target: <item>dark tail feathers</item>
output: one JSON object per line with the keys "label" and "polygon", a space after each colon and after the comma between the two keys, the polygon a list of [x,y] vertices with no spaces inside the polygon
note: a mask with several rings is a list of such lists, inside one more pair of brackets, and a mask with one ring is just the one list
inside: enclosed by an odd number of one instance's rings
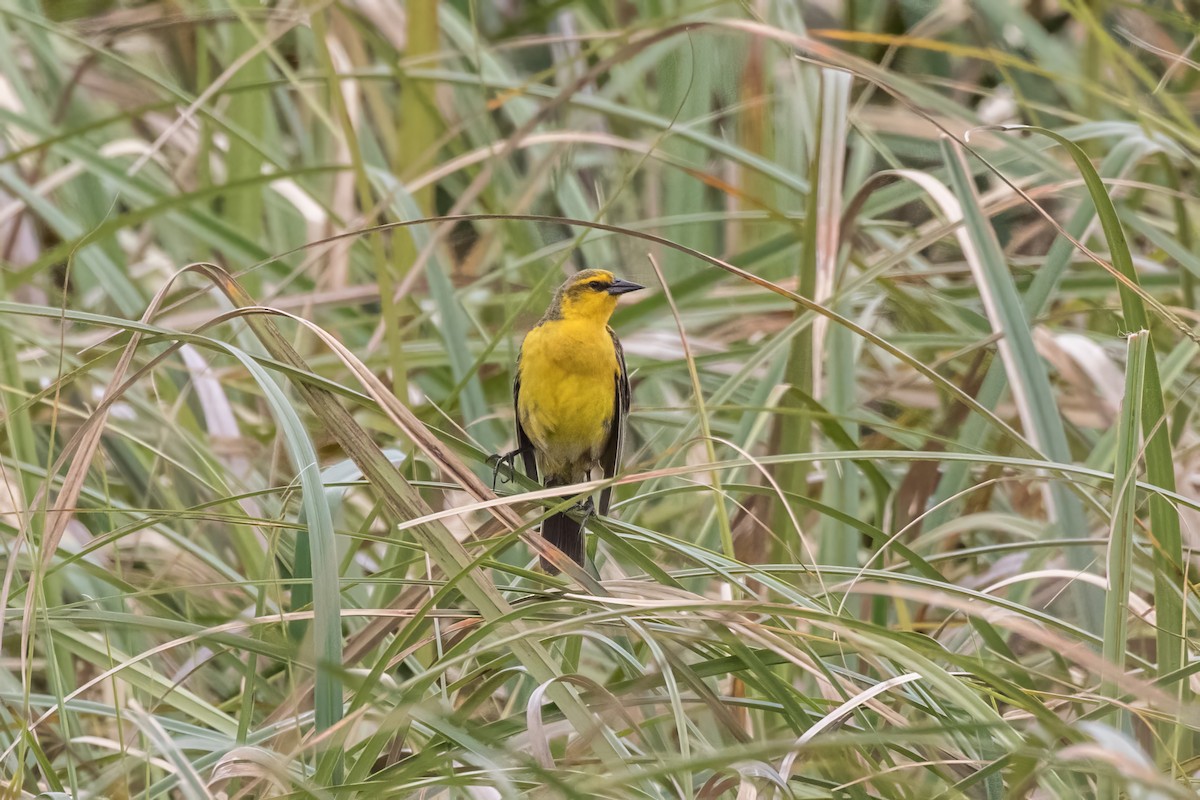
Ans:
{"label": "dark tail feathers", "polygon": [[[546,519],[542,525],[542,536],[548,542],[556,546],[577,563],[583,566],[584,560],[585,531],[582,524],[564,513],[557,513]],[[543,557],[541,563],[543,569],[550,574],[556,574],[560,571]]]}

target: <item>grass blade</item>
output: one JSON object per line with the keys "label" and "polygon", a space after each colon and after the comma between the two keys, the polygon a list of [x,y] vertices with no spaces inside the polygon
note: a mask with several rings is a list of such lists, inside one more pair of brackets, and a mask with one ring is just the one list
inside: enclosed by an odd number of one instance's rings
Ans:
{"label": "grass blade", "polygon": [[[1184,598],[1188,593],[1179,514],[1170,501],[1159,493],[1149,499],[1150,527],[1154,534],[1155,588],[1154,594],[1157,624],[1158,674],[1176,674],[1188,660],[1188,638]],[[1115,274],[1126,327],[1133,330],[1148,329],[1150,324],[1130,249],[1118,214],[1101,178],[1085,153],[1078,145],[1053,131],[1031,126],[1020,126],[1014,130],[1025,130],[1049,137],[1064,147],[1082,176],[1101,223]],[[1153,342],[1148,342],[1142,403],[1147,481],[1171,494],[1176,490],[1175,461]],[[1178,726],[1165,725],[1164,730],[1169,752],[1177,762],[1190,748],[1181,738],[1183,733]],[[1180,700],[1187,703],[1193,695],[1189,683],[1181,679],[1176,688]]]}
{"label": "grass blade", "polygon": [[[1117,447],[1112,498],[1112,520],[1107,558],[1107,573],[1108,589],[1106,596],[1103,638],[1103,655],[1123,672],[1126,667],[1127,635],[1136,525],[1137,475],[1141,440],[1143,391],[1150,332],[1142,330],[1128,337],[1124,400],[1117,431]],[[1117,798],[1117,787],[1111,784],[1101,787],[1100,797]],[[1131,732],[1128,712],[1122,712],[1120,728],[1127,733]],[[1115,700],[1119,697],[1119,691],[1111,683],[1104,688]]]}

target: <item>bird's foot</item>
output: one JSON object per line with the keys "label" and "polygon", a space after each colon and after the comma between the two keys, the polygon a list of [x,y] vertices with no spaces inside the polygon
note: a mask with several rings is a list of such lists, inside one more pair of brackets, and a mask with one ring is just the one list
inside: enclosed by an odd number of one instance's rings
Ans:
{"label": "bird's foot", "polygon": [[[515,458],[520,452],[520,448],[503,454],[494,454],[488,457],[488,463],[493,466],[493,492],[497,487],[497,481],[499,478],[500,483],[508,483],[512,482],[515,471]],[[507,466],[507,473],[502,476],[500,470]]]}
{"label": "bird's foot", "polygon": [[593,498],[589,496],[585,502],[576,504],[575,509],[581,516],[580,521],[581,529],[585,528],[588,522],[595,514],[595,508]]}

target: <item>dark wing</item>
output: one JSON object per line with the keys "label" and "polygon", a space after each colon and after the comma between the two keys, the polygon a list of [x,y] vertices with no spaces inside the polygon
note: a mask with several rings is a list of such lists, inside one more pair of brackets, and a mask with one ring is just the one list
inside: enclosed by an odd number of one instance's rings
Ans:
{"label": "dark wing", "polygon": [[[605,478],[614,477],[619,470],[626,418],[630,408],[631,395],[629,381],[621,344],[613,329],[607,328],[614,345],[618,368],[614,388],[615,395],[614,414],[610,427],[610,434],[600,459],[600,465]],[[611,498],[612,487],[601,490],[599,510],[600,515],[607,515]]]}
{"label": "dark wing", "polygon": [[522,427],[520,419],[519,400],[521,383],[520,356],[518,355],[516,367],[516,375],[513,386],[514,417],[517,439],[517,450],[521,454],[527,476],[534,481],[538,481],[538,472],[534,446],[531,440]]}

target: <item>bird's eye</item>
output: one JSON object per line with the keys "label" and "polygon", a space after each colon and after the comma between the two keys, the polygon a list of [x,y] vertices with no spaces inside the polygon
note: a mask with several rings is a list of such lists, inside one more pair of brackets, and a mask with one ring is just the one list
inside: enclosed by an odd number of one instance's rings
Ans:
{"label": "bird's eye", "polygon": [[592,281],[587,285],[592,289],[598,291],[603,290],[607,288],[603,282],[599,281]]}

